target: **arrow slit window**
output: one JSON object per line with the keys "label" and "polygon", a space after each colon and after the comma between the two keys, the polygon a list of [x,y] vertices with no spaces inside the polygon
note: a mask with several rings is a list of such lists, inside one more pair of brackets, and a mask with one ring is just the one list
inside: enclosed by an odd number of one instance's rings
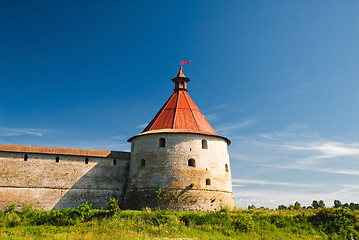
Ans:
{"label": "arrow slit window", "polygon": [[203,139],[202,142],[202,149],[208,149],[208,147],[207,140]]}
{"label": "arrow slit window", "polygon": [[166,142],[165,138],[160,138],[159,141],[159,147],[165,147]]}

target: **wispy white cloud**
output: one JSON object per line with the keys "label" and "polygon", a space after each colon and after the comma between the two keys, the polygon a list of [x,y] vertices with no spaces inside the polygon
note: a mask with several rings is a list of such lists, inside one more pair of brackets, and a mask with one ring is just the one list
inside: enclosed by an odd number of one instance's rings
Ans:
{"label": "wispy white cloud", "polygon": [[351,169],[347,169],[343,168],[339,169],[329,168],[323,167],[323,165],[316,164],[312,162],[308,161],[307,165],[300,162],[301,161],[296,161],[295,163],[288,165],[267,164],[259,164],[259,166],[265,167],[269,167],[282,169],[286,169],[301,170],[319,172],[337,174],[352,175],[359,176],[359,170]]}
{"label": "wispy white cloud", "polygon": [[288,146],[289,149],[298,150],[311,151],[315,152],[319,152],[323,154],[327,157],[349,156],[358,155],[359,155],[359,143],[351,143],[329,142],[324,142],[322,143],[305,143],[305,146]]}
{"label": "wispy white cloud", "polygon": [[213,121],[217,119],[218,117],[218,115],[216,114],[206,114],[205,117],[207,120],[208,121]]}
{"label": "wispy white cloud", "polygon": [[142,123],[144,124],[139,124],[141,125],[136,126],[136,128],[143,129],[150,123]]}
{"label": "wispy white cloud", "polygon": [[220,125],[215,129],[218,130],[216,131],[225,133],[236,129],[245,128],[249,127],[251,125],[256,122],[256,119],[254,118],[250,118],[252,119],[239,120],[241,121],[227,123]]}
{"label": "wispy white cloud", "polygon": [[322,169],[317,169],[317,171],[331,173],[341,174],[350,175],[354,175],[359,176],[359,170],[349,169],[338,169],[324,168],[320,168]]}
{"label": "wispy white cloud", "polygon": [[111,137],[111,139],[118,140],[125,139],[126,137],[122,135],[116,135],[118,136]]}
{"label": "wispy white cloud", "polygon": [[288,95],[296,93],[307,88],[309,88],[316,85],[322,84],[333,81],[338,80],[340,80],[352,77],[358,75],[359,73],[355,72],[354,73],[346,74],[322,80],[309,83],[296,86],[289,88],[279,90],[267,93],[247,100],[250,100],[248,101],[266,98],[283,95]]}
{"label": "wispy white cloud", "polygon": [[232,182],[235,183],[249,184],[262,185],[272,185],[283,186],[298,187],[302,187],[306,188],[309,187],[318,186],[320,185],[314,184],[307,184],[288,182],[281,182],[268,180],[260,179],[232,179]]}
{"label": "wispy white cloud", "polygon": [[13,136],[28,135],[32,135],[39,136],[39,137],[43,136],[43,134],[44,130],[35,129],[27,128],[8,128],[0,127],[0,136],[4,137]]}

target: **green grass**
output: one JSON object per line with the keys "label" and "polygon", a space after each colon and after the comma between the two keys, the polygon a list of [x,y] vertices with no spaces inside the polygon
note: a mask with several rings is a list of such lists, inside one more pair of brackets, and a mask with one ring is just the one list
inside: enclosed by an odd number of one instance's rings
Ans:
{"label": "green grass", "polygon": [[128,239],[174,239],[281,239],[359,239],[359,212],[343,209],[323,208],[325,209],[277,210],[254,209],[248,210],[241,209],[232,211],[225,209],[215,212],[186,212],[152,211],[148,209],[141,211],[119,210],[114,202],[109,210],[99,210],[91,209],[89,205],[83,204],[75,209],[68,209],[45,211],[36,210],[29,206],[25,206],[21,211],[16,209],[16,205],[9,205],[0,212],[0,239]]}

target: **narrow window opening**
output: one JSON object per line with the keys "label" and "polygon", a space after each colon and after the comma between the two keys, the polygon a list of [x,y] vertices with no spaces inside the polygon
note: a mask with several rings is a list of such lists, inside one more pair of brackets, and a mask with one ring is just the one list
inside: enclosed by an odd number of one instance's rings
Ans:
{"label": "narrow window opening", "polygon": [[134,143],[131,143],[131,152],[133,152],[134,148]]}
{"label": "narrow window opening", "polygon": [[117,165],[117,159],[114,159],[113,161],[113,165]]}
{"label": "narrow window opening", "polygon": [[142,159],[140,162],[140,166],[143,167],[145,167],[146,163],[145,159]]}
{"label": "narrow window opening", "polygon": [[203,139],[202,142],[202,149],[208,149],[208,147],[207,140]]}
{"label": "narrow window opening", "polygon": [[228,164],[225,164],[225,171],[228,172]]}
{"label": "narrow window opening", "polygon": [[85,164],[88,164],[89,162],[89,160],[86,156],[85,160]]}
{"label": "narrow window opening", "polygon": [[196,167],[196,164],[194,159],[189,159],[188,162],[188,166],[195,167]]}
{"label": "narrow window opening", "polygon": [[27,161],[28,159],[28,154],[25,154],[24,157],[24,161]]}
{"label": "narrow window opening", "polygon": [[206,185],[211,185],[211,180],[210,179],[206,179]]}
{"label": "narrow window opening", "polygon": [[56,163],[60,162],[59,161],[59,156],[56,156]]}
{"label": "narrow window opening", "polygon": [[164,139],[166,138],[160,138],[159,141],[159,147],[165,147],[166,140]]}

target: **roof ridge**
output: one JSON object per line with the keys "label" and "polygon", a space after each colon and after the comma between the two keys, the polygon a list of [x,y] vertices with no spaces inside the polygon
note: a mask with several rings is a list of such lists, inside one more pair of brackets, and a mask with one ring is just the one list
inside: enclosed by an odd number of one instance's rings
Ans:
{"label": "roof ridge", "polygon": [[142,132],[148,131],[152,129],[151,128],[155,123],[159,117],[163,112],[163,111],[168,104],[170,100],[174,94],[175,93],[172,93],[168,100],[166,102],[162,107],[157,113],[155,116]]}
{"label": "roof ridge", "polygon": [[177,93],[177,95],[176,104],[174,110],[174,114],[172,124],[172,128],[174,128],[177,114],[177,107],[179,102],[180,96],[179,91],[175,93]]}
{"label": "roof ridge", "polygon": [[[184,94],[184,96],[186,100],[189,107],[191,113],[194,119],[197,126],[197,128],[199,131],[200,129],[201,131],[200,126],[197,119],[196,118],[195,113],[194,115],[193,110],[190,103],[187,98],[186,94]],[[187,92],[187,94],[189,98],[189,94]]]}

